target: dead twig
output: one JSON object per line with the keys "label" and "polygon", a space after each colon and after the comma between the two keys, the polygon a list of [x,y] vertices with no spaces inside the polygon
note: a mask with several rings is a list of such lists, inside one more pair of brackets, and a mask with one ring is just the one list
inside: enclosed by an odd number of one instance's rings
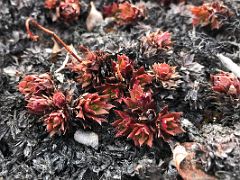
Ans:
{"label": "dead twig", "polygon": [[52,31],[46,28],[41,25],[36,21],[33,18],[29,17],[26,21],[25,25],[26,27],[27,33],[30,39],[31,38],[33,41],[37,41],[39,37],[38,35],[34,35],[30,30],[30,23],[47,34],[48,34],[53,37],[56,41],[64,47],[68,53],[72,55],[77,61],[81,62],[81,61],[80,57],[71,50],[67,44],[65,44],[63,40],[57,35]]}

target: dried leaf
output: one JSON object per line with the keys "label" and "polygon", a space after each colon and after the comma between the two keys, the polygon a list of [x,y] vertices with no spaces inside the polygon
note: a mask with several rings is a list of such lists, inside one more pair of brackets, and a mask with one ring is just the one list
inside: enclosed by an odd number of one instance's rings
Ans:
{"label": "dried leaf", "polygon": [[98,25],[102,23],[103,19],[102,13],[97,10],[93,2],[90,3],[91,7],[91,8],[86,21],[87,30],[90,31],[91,31]]}
{"label": "dried leaf", "polygon": [[195,153],[191,151],[191,150],[196,143],[184,143],[184,144],[176,146],[173,151],[173,161],[179,173],[184,180],[196,180],[194,179],[203,180],[216,180],[216,178],[205,173],[203,170],[199,169],[194,161]]}
{"label": "dried leaf", "polygon": [[52,50],[52,56],[54,56],[60,52],[61,50],[61,48],[54,38],[52,38],[52,39],[54,43]]}
{"label": "dried leaf", "polygon": [[61,51],[62,49],[61,48],[54,38],[52,38],[52,39],[54,43],[51,53],[51,60],[52,62],[56,62],[57,60],[57,56]]}

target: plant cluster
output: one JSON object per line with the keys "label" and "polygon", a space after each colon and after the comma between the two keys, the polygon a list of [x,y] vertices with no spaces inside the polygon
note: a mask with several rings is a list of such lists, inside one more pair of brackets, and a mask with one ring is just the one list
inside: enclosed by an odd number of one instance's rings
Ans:
{"label": "plant cluster", "polygon": [[71,127],[72,121],[80,122],[84,128],[91,128],[94,123],[100,124],[107,121],[107,116],[114,107],[114,112],[118,119],[112,123],[116,130],[116,137],[126,136],[134,141],[135,145],[140,146],[146,144],[151,147],[154,139],[161,138],[166,140],[170,137],[184,132],[179,123],[181,112],[169,112],[167,106],[161,109],[157,106],[154,94],[156,94],[162,89],[168,89],[167,84],[173,84],[180,77],[175,71],[176,68],[166,63],[156,63],[151,66],[148,71],[143,67],[138,67],[136,62],[124,54],[111,54],[100,51],[91,51],[85,47],[79,46],[79,55],[69,49],[63,41],[56,35],[40,25],[32,19],[28,19],[26,24],[30,38],[36,39],[36,36],[31,33],[29,27],[30,22],[38,28],[51,35],[67,49],[73,56],[66,65],[65,69],[72,72],[73,81],[78,84],[80,95],[75,96],[72,91],[67,91],[61,90],[54,80],[54,76],[47,74],[25,76],[18,86],[20,92],[25,95],[25,99],[28,103],[26,107],[33,113],[42,116],[47,129],[51,136],[55,134],[65,134]]}
{"label": "plant cluster", "polygon": [[227,6],[223,5],[223,2],[221,2],[215,1],[217,2],[207,3],[202,4],[204,5],[199,6],[195,6],[191,8],[191,11],[193,15],[192,24],[195,26],[206,26],[210,25],[211,27],[211,29],[217,29],[221,28],[222,24],[222,22],[221,20],[225,18],[225,19],[233,15],[233,14],[231,11]]}
{"label": "plant cluster", "polygon": [[[63,90],[63,84],[58,85],[53,75],[48,73],[37,75],[26,75],[18,85],[19,90],[25,97],[27,103],[26,108],[32,113],[41,116],[48,132],[52,136],[56,134],[62,135],[69,131],[74,121],[83,128],[93,128],[93,126],[107,121],[110,112],[118,118],[112,124],[116,132],[116,137],[123,136],[133,140],[136,146],[148,145],[150,148],[156,139],[161,138],[166,141],[172,136],[180,134],[184,132],[180,124],[181,112],[169,112],[167,104],[163,107],[159,107],[156,101],[156,95],[162,90],[176,90],[181,82],[181,77],[176,71],[176,67],[166,63],[156,63],[152,65],[147,69],[144,67],[139,67],[137,63],[125,54],[112,54],[101,51],[92,51],[83,46],[78,47],[78,52],[74,51],[68,46],[53,32],[43,27],[30,17],[26,22],[27,33],[32,40],[37,40],[38,36],[34,35],[30,30],[30,23],[51,36],[67,50],[71,57],[65,66],[65,70],[71,73],[71,78],[66,81],[69,83],[76,83],[78,94],[73,94],[74,90]],[[119,25],[131,23],[142,16],[142,11],[128,2],[122,3],[113,3],[109,6],[105,6],[104,11],[105,16],[114,16]],[[233,74],[223,72],[211,76],[214,91],[222,92],[235,97],[240,94],[240,81]],[[158,30],[147,35],[142,38],[142,43],[149,48],[154,48],[161,51],[166,51],[172,48],[171,33]],[[63,1],[45,1],[45,6],[50,9],[57,8],[64,8],[67,2],[78,13],[79,2],[75,0],[67,0]],[[224,12],[228,12],[223,5],[216,3],[211,3],[193,9],[193,12],[197,12],[198,8],[205,10],[210,7],[211,13]],[[208,14],[208,21],[214,24],[214,29],[216,26],[217,16]],[[63,15],[64,20],[72,19],[71,13]],[[195,22],[201,22],[207,20],[203,18],[202,20],[195,20]],[[65,12],[71,12],[69,9]]]}
{"label": "plant cluster", "polygon": [[62,19],[66,22],[70,22],[79,18],[80,12],[80,4],[79,0],[45,0],[44,6],[47,10],[48,9],[55,13],[54,14],[55,18],[52,19]]}
{"label": "plant cluster", "polygon": [[[145,16],[144,11],[144,7],[142,6],[138,7],[132,4],[127,1],[120,3],[114,2],[111,4],[105,5],[102,10],[104,12],[102,12],[105,17],[110,17],[114,18],[116,24],[119,25],[126,25],[131,24]],[[44,5],[46,9],[50,10],[50,14],[53,21],[60,19],[66,22],[71,22],[78,19],[80,15],[80,0],[45,0]],[[96,17],[90,17],[97,21]],[[93,2],[90,2],[93,4],[90,6],[94,6]],[[100,16],[102,17],[102,13]]]}
{"label": "plant cluster", "polygon": [[165,140],[167,140],[169,136],[174,136],[178,134],[185,132],[181,127],[179,120],[181,113],[179,112],[169,112],[167,106],[165,107],[159,112],[157,110],[156,104],[153,98],[151,89],[144,91],[144,88],[138,84],[134,84],[131,90],[129,90],[130,97],[123,98],[123,110],[115,110],[115,112],[118,116],[120,118],[111,124],[115,127],[117,132],[116,137],[125,136],[133,140],[136,146],[141,146],[146,143],[150,147],[151,147],[155,138],[159,138],[161,137]]}
{"label": "plant cluster", "polygon": [[62,91],[56,89],[52,77],[48,74],[43,74],[39,75],[29,75],[25,76],[21,82],[19,83],[18,88],[21,93],[25,95],[25,99],[27,102],[27,106],[26,106],[31,113],[39,115],[42,115],[44,119],[44,123],[47,127],[47,131],[49,132],[51,136],[57,133],[60,134],[64,134],[68,127],[68,120],[69,114],[66,107],[67,101],[65,96]]}
{"label": "plant cluster", "polygon": [[82,123],[83,127],[89,127],[88,122],[91,121],[96,122],[100,124],[106,121],[106,115],[108,115],[110,109],[114,107],[114,105],[110,104],[108,97],[101,95],[97,93],[84,93],[79,97],[73,100],[73,94],[69,91],[65,92],[61,90],[56,88],[56,83],[54,83],[53,78],[48,74],[41,74],[39,75],[29,75],[25,76],[18,86],[20,92],[25,95],[25,99],[27,102],[27,106],[26,106],[31,113],[42,116],[44,120],[43,121],[46,126],[47,131],[49,132],[51,136],[55,134],[64,134],[69,129],[70,121],[73,117],[78,121]]}

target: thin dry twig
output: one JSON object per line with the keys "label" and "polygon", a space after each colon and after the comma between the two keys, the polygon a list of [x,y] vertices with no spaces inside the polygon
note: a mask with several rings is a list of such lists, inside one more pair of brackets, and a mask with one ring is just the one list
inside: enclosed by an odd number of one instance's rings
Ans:
{"label": "thin dry twig", "polygon": [[32,18],[30,17],[26,20],[25,27],[26,25],[26,30],[29,37],[30,38],[34,41],[37,41],[39,37],[38,35],[34,35],[30,30],[30,23],[47,34],[51,35],[55,40],[65,48],[67,52],[73,56],[77,61],[81,62],[81,60],[79,56],[72,51],[66,43],[64,43],[64,41],[57,35],[52,31],[46,28],[41,25],[36,21]]}

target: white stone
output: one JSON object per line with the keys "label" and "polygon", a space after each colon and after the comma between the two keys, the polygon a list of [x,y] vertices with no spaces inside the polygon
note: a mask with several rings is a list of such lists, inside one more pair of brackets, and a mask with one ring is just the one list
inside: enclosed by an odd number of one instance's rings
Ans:
{"label": "white stone", "polygon": [[75,141],[76,141],[87,146],[90,146],[94,148],[95,149],[97,149],[99,145],[99,138],[97,134],[93,132],[85,131],[81,130],[77,130],[74,135],[74,137]]}

